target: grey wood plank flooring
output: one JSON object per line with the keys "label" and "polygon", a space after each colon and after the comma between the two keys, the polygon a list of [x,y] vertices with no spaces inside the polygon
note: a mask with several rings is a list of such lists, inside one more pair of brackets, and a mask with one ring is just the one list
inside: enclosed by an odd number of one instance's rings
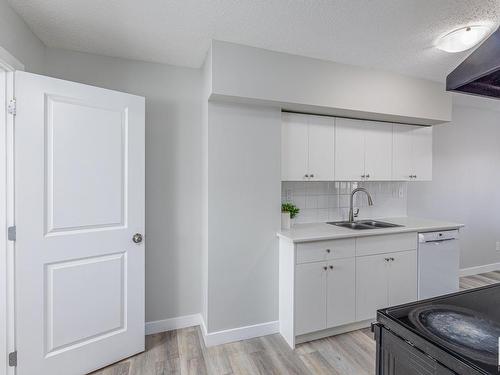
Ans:
{"label": "grey wood plank flooring", "polygon": [[[294,350],[290,349],[279,334],[272,335],[206,348],[203,342],[202,334],[198,326],[146,336],[146,351],[91,374],[94,375],[244,375],[323,375],[375,375],[375,343],[369,328],[301,344]],[[500,282],[500,270],[477,275],[460,278],[460,289],[468,289]]]}

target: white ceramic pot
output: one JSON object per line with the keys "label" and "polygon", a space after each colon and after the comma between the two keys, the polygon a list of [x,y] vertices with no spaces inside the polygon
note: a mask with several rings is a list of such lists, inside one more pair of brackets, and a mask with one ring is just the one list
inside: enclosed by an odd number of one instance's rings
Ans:
{"label": "white ceramic pot", "polygon": [[290,212],[282,212],[281,215],[281,228],[284,230],[289,230],[291,227],[291,223]]}

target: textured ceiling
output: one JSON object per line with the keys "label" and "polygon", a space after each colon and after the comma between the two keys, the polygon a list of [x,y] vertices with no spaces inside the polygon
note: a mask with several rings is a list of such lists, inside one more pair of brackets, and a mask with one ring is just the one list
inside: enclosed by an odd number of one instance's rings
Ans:
{"label": "textured ceiling", "polygon": [[351,64],[377,68],[440,81],[468,54],[448,54],[432,47],[436,38],[455,28],[471,24],[498,24],[500,15],[500,0],[197,0],[8,0],[14,9],[23,17],[35,33],[47,46],[119,57],[191,67],[200,67],[211,39],[216,39]]}

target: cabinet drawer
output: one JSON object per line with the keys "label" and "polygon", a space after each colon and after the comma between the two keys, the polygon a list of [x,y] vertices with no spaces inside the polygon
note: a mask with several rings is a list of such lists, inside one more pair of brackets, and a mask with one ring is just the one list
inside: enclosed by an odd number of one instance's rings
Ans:
{"label": "cabinet drawer", "polygon": [[355,239],[343,239],[341,240],[321,241],[302,243],[297,244],[296,262],[297,264],[306,263],[351,257],[354,257],[355,253]]}
{"label": "cabinet drawer", "polygon": [[415,250],[417,247],[417,232],[412,232],[410,233],[404,233],[388,235],[383,235],[363,237],[356,239],[356,256],[361,256],[395,252],[400,251]]}

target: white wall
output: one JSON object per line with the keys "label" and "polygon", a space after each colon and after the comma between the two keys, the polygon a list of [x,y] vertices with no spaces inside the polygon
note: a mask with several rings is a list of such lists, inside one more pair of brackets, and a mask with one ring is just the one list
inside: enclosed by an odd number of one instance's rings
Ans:
{"label": "white wall", "polygon": [[6,0],[0,0],[0,46],[6,50],[18,60],[25,65],[25,70],[31,72],[39,73],[43,72],[44,64],[44,54],[45,46],[31,31],[25,23],[12,9]]}
{"label": "white wall", "polygon": [[451,113],[451,95],[445,91],[443,84],[387,72],[283,53],[219,41],[212,41],[212,98],[277,106],[290,110],[339,116],[419,124],[433,124],[449,121]]}
{"label": "white wall", "polygon": [[146,100],[146,321],[159,320],[201,312],[201,262],[200,258],[201,238],[201,221],[200,217],[201,197],[201,74],[199,70],[132,61],[53,49],[48,49],[46,55],[46,67],[47,75],[145,96]]}
{"label": "white wall", "polygon": [[461,268],[500,262],[500,252],[496,252],[496,242],[500,240],[500,112],[483,108],[476,108],[454,105],[453,110],[453,120],[450,124],[435,126],[433,134],[433,182],[409,182],[408,195],[408,215],[426,217],[464,223],[466,227],[461,230]]}
{"label": "white wall", "polygon": [[279,108],[261,107],[214,102],[209,102],[208,113],[208,296],[208,333],[212,332],[274,321],[278,319],[278,257],[276,232],[280,227],[280,160],[281,112]]}

